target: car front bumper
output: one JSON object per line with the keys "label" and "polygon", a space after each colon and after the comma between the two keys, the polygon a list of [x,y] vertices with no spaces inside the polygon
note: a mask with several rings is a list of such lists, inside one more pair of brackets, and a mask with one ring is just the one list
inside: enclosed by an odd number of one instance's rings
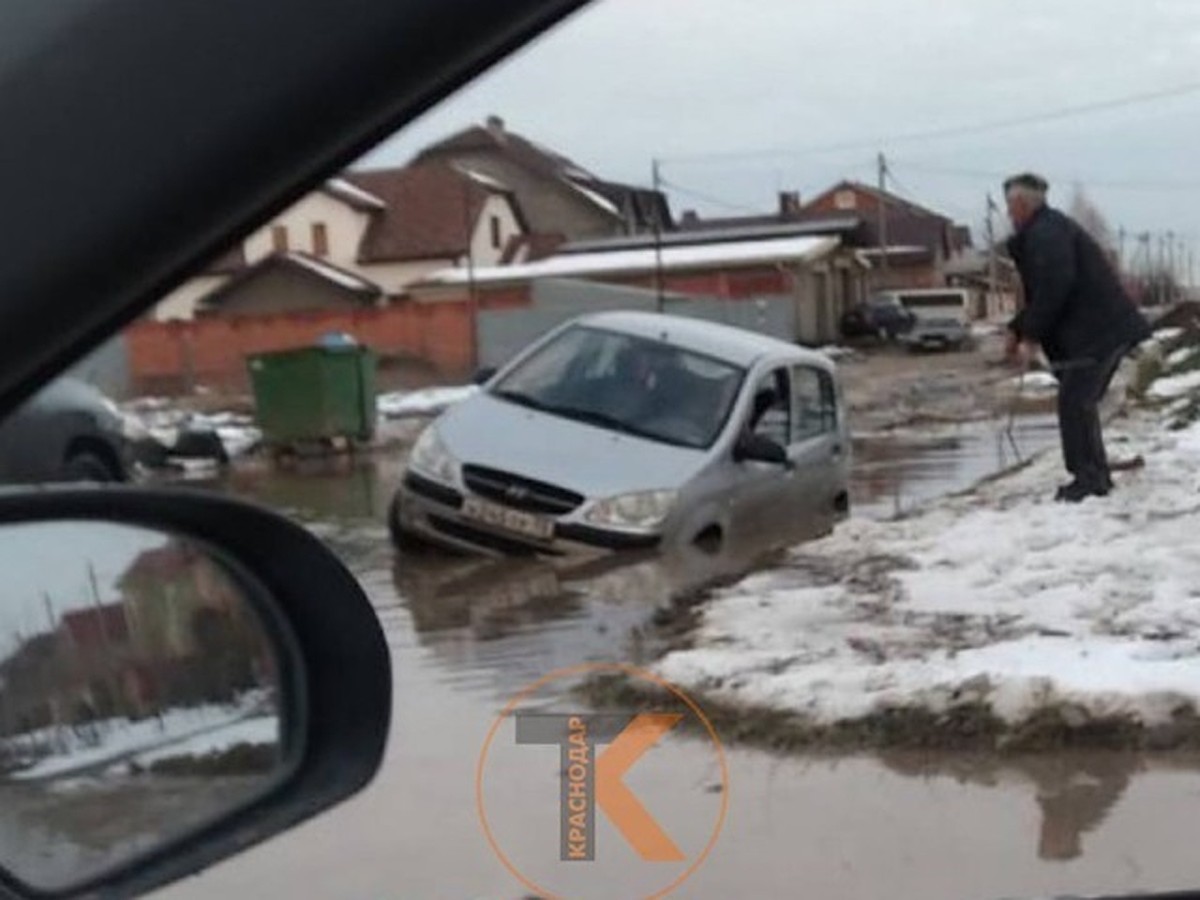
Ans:
{"label": "car front bumper", "polygon": [[559,521],[555,523],[552,537],[544,540],[482,521],[463,512],[467,495],[459,489],[438,483],[408,471],[397,491],[393,506],[394,527],[428,542],[464,552],[502,557],[535,555],[583,557],[604,555],[620,551],[653,550],[662,542],[658,534],[633,534],[605,529],[579,523]]}

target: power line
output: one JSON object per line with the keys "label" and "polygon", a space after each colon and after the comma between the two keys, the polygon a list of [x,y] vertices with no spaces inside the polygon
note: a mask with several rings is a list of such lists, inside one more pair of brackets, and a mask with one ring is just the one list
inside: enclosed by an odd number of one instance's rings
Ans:
{"label": "power line", "polygon": [[806,155],[874,148],[882,145],[947,139],[1057,121],[1184,96],[1200,92],[1200,81],[1162,89],[1082,104],[1078,104],[1021,116],[903,133],[887,138],[868,138],[803,148],[785,148],[753,149],[676,157],[663,161],[674,163],[698,163],[759,158]]}
{"label": "power line", "polygon": [[[1139,181],[1111,180],[1107,178],[1095,178],[1080,174],[1074,174],[1061,180],[1075,182],[1086,186],[1105,189],[1154,192],[1161,191],[1200,190],[1200,182]],[[931,174],[968,179],[983,179],[1001,181],[1013,174],[994,171],[989,171],[951,167],[933,166],[901,160],[900,165],[909,170]]]}
{"label": "power line", "polygon": [[762,210],[746,205],[723,199],[708,193],[678,184],[668,179],[662,178],[660,173],[658,180],[658,184],[673,191],[730,211],[744,212],[751,214],[761,214]]}

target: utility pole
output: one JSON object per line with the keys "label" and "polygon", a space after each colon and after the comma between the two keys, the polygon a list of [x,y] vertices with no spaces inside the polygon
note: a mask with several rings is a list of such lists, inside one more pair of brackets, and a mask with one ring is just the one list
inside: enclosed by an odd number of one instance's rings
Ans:
{"label": "utility pole", "polygon": [[884,153],[880,151],[878,155],[878,191],[879,234],[881,257],[882,280],[885,284],[889,276],[887,217],[886,201],[885,197],[887,185],[888,168]]}
{"label": "utility pole", "polygon": [[997,257],[993,213],[999,211],[989,191],[986,200],[987,205],[986,230],[988,249],[988,296],[985,302],[986,311],[989,316],[994,302],[993,298],[998,294],[997,279]]}
{"label": "utility pole", "polygon": [[1175,300],[1176,281],[1175,248],[1174,231],[1168,231],[1166,235],[1167,253],[1167,267],[1168,277],[1166,281],[1166,285],[1168,293],[1168,303],[1173,303]]}
{"label": "utility pole", "polygon": [[[660,211],[656,203],[653,217],[655,244],[656,302],[656,308],[659,313],[665,312],[665,291],[663,267],[662,226],[660,219]],[[653,188],[656,198],[661,194],[662,182],[660,161],[656,158],[652,160],[652,176]]]}
{"label": "utility pole", "polygon": [[1126,230],[1122,225],[1118,230],[1118,271],[1124,274],[1125,268],[1125,252]]}
{"label": "utility pole", "polygon": [[470,363],[473,369],[480,365],[479,354],[479,339],[478,304],[473,253],[474,231],[471,210],[471,177],[464,172],[461,179],[463,224],[466,243],[466,263],[468,279],[468,301],[470,336]]}

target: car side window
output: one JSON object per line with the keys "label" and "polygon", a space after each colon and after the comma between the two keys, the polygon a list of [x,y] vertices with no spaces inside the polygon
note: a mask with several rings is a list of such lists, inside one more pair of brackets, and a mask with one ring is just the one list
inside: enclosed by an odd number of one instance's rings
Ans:
{"label": "car side window", "polygon": [[829,373],[815,368],[797,366],[792,369],[792,404],[791,408],[792,434],[791,443],[806,440],[837,430],[837,403],[835,386]]}
{"label": "car side window", "polygon": [[787,369],[780,368],[766,374],[756,385],[750,422],[750,430],[757,435],[769,438],[782,446],[787,446],[792,428],[791,417],[791,392]]}

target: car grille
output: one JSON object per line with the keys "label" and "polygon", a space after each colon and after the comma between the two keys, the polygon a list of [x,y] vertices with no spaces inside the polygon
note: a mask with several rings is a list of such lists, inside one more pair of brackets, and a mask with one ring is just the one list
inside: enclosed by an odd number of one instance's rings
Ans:
{"label": "car grille", "polygon": [[410,471],[405,476],[404,480],[405,486],[415,494],[456,509],[461,507],[463,498],[457,489],[440,484]]}
{"label": "car grille", "polygon": [[466,465],[463,469],[463,479],[469,489],[482,497],[522,511],[558,516],[571,512],[583,503],[584,497],[580,494],[541,482],[497,470],[475,465]]}

